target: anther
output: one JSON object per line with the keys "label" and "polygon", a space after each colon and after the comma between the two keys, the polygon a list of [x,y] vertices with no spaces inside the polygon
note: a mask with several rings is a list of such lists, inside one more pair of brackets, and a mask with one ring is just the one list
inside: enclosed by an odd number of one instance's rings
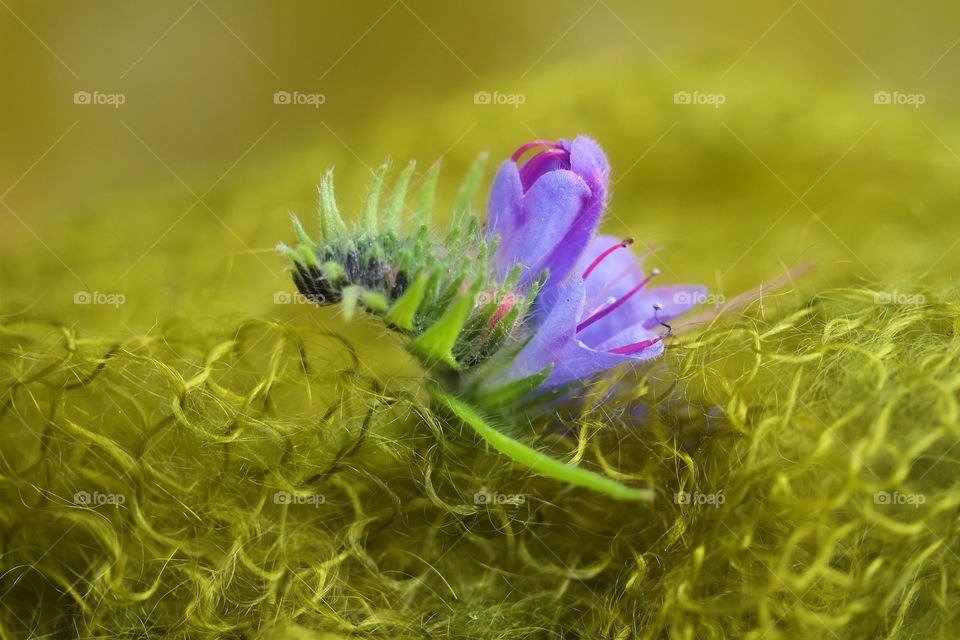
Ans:
{"label": "anther", "polygon": [[653,304],[654,312],[654,318],[656,322],[667,329],[667,333],[661,336],[661,339],[672,333],[672,326],[660,320],[658,314],[664,308],[661,302],[657,302]]}

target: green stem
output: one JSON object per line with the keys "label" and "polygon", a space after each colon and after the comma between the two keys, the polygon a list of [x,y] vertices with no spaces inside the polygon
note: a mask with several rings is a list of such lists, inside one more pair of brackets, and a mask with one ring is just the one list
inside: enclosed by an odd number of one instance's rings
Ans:
{"label": "green stem", "polygon": [[493,448],[514,461],[542,475],[599,492],[620,500],[639,501],[651,501],[653,497],[653,490],[630,487],[605,476],[593,472],[552,458],[506,435],[486,423],[482,417],[469,405],[452,396],[436,385],[430,383],[429,388],[433,396],[473,429]]}

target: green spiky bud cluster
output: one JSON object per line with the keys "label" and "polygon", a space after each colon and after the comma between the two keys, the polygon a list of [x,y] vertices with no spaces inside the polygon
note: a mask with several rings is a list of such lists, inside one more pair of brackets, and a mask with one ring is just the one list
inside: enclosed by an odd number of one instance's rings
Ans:
{"label": "green spiky bud cluster", "polygon": [[472,205],[483,171],[485,157],[481,156],[471,167],[456,196],[449,230],[438,236],[431,228],[439,163],[433,165],[424,176],[410,216],[405,215],[415,164],[411,162],[398,176],[385,205],[381,204],[389,164],[385,163],[375,173],[357,225],[351,229],[341,216],[335,197],[332,171],[324,175],[319,188],[320,240],[314,241],[294,215],[293,224],[298,244],[292,248],[281,243],[277,248],[291,260],[294,283],[302,294],[318,304],[340,304],[345,318],[350,319],[358,309],[382,317],[390,326],[410,337],[409,350],[430,366],[440,363],[454,370],[466,370],[485,361],[499,351],[528,312],[545,277],[526,291],[517,291],[521,265],[517,265],[506,279],[499,281],[491,269],[489,257],[496,251],[495,240],[490,244],[482,237],[480,220]]}
{"label": "green spiky bud cluster", "polygon": [[647,489],[628,487],[612,479],[553,458],[488,425],[469,403],[503,413],[515,409],[544,382],[554,365],[550,364],[535,374],[498,385],[496,371],[510,362],[524,340],[509,341],[529,314],[536,297],[549,275],[545,270],[527,290],[518,290],[522,266],[516,263],[505,279],[492,268],[498,237],[486,242],[476,211],[471,206],[483,172],[484,156],[473,164],[457,194],[448,231],[439,235],[430,229],[439,165],[433,165],[424,177],[411,216],[406,216],[407,198],[415,168],[412,162],[399,174],[384,207],[380,202],[388,167],[386,163],[376,171],[357,226],[350,228],[341,215],[335,198],[332,172],[327,173],[319,186],[320,240],[313,240],[296,217],[292,216],[297,245],[292,248],[281,243],[278,248],[291,262],[294,281],[301,294],[319,304],[340,304],[343,315],[349,320],[359,309],[382,318],[389,326],[408,337],[408,349],[430,369],[459,374],[436,376],[426,384],[433,398],[495,450],[535,472],[623,500],[649,500],[653,494]]}

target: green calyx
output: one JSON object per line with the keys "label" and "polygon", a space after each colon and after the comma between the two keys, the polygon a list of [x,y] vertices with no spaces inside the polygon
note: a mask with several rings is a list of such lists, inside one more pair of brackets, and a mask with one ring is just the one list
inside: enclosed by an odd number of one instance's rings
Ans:
{"label": "green calyx", "polygon": [[[437,235],[431,228],[439,164],[433,164],[420,180],[420,189],[407,217],[407,193],[416,185],[414,162],[407,165],[389,188],[387,181],[389,162],[377,168],[354,228],[345,223],[335,199],[332,172],[325,175],[319,188],[320,238],[314,241],[295,215],[292,220],[296,246],[278,245],[278,249],[290,262],[293,279],[300,293],[317,304],[340,304],[342,318],[349,320],[364,312],[382,318],[387,325],[407,338],[407,348],[433,376],[428,386],[435,403],[444,406],[497,452],[538,474],[626,501],[651,501],[650,489],[630,487],[592,471],[556,460],[487,423],[471,405],[494,409],[502,415],[518,415],[551,373],[552,365],[526,377],[499,385],[493,382],[525,343],[518,331],[531,312],[534,301],[549,274],[545,270],[530,287],[520,288],[522,266],[518,263],[504,279],[490,264],[500,238],[488,242],[483,238],[480,221],[472,204],[481,179],[484,157],[473,164],[457,193],[448,230]],[[438,386],[442,379],[448,388]]]}
{"label": "green calyx", "polygon": [[[505,344],[526,315],[539,286],[518,291],[519,266],[505,282],[496,282],[489,260],[495,249],[482,238],[480,221],[472,204],[479,186],[485,157],[475,161],[458,191],[449,229],[438,235],[431,229],[439,164],[435,163],[417,180],[414,162],[408,164],[392,184],[388,184],[389,162],[376,169],[355,227],[346,224],[335,199],[332,171],[323,176],[319,189],[319,239],[314,240],[295,216],[291,216],[297,246],[278,245],[278,250],[290,261],[293,279],[300,293],[318,304],[340,304],[343,317],[349,320],[361,311],[381,317],[394,329],[410,338],[407,348],[429,368],[436,366],[459,371],[467,370],[492,357]],[[420,193],[408,198],[416,185]]]}

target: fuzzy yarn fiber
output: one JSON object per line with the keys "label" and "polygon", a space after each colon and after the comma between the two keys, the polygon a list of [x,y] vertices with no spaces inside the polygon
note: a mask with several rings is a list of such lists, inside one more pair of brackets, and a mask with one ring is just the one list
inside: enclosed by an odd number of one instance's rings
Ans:
{"label": "fuzzy yarn fiber", "polygon": [[[926,160],[889,179],[876,155],[913,125],[895,113],[825,182],[830,206],[808,199],[831,231],[801,208],[765,235],[764,252],[733,269],[719,287],[731,295],[804,258],[820,259],[812,276],[681,336],[653,368],[629,379],[633,400],[619,406],[598,405],[564,419],[579,425],[577,432],[529,430],[523,438],[555,455],[657,491],[653,504],[626,504],[530,475],[484,447],[448,414],[431,408],[414,363],[377,323],[342,324],[331,310],[272,303],[275,292],[293,290],[278,260],[234,245],[236,235],[258,250],[285,236],[284,206],[307,211],[309,187],[325,167],[321,153],[280,168],[268,186],[240,186],[212,197],[211,207],[230,212],[231,233],[203,217],[171,233],[162,246],[119,284],[132,231],[156,237],[170,222],[161,215],[128,220],[129,201],[102,204],[56,246],[106,291],[125,291],[123,306],[68,304],[78,285],[51,277],[60,266],[11,248],[5,281],[49,283],[41,299],[26,287],[5,293],[0,352],[0,638],[334,638],[953,638],[960,634],[960,480],[959,468],[960,306],[947,274],[958,263],[936,244],[958,228],[941,212],[958,189],[936,145],[913,150]],[[789,183],[806,181],[798,167],[828,168],[870,124],[867,105],[835,91],[812,91],[804,109],[779,102],[778,79],[745,80],[742,91],[771,105],[764,115],[734,106],[721,116],[735,137],[708,114],[679,128],[659,166],[618,184],[610,226],[637,224],[661,239],[679,238],[666,261],[686,280],[713,282],[711,261],[726,266],[739,252],[730,242],[761,237],[778,182],[756,184],[756,160],[737,136]],[[638,154],[633,138],[650,141],[675,118],[654,88],[634,78],[589,79],[583,94],[609,96],[608,111],[597,114],[548,74],[538,82],[558,96],[549,106],[553,123],[611,140],[615,174]],[[456,137],[441,117],[418,143],[405,139],[403,112],[387,129],[397,153]],[[696,210],[714,250],[679,232]],[[138,195],[158,211],[179,211],[175,196]],[[682,176],[704,175],[695,195],[679,196]],[[921,186],[933,195],[918,204],[905,195]],[[473,149],[449,157],[454,170],[467,162]],[[479,500],[477,494],[517,498]]]}

